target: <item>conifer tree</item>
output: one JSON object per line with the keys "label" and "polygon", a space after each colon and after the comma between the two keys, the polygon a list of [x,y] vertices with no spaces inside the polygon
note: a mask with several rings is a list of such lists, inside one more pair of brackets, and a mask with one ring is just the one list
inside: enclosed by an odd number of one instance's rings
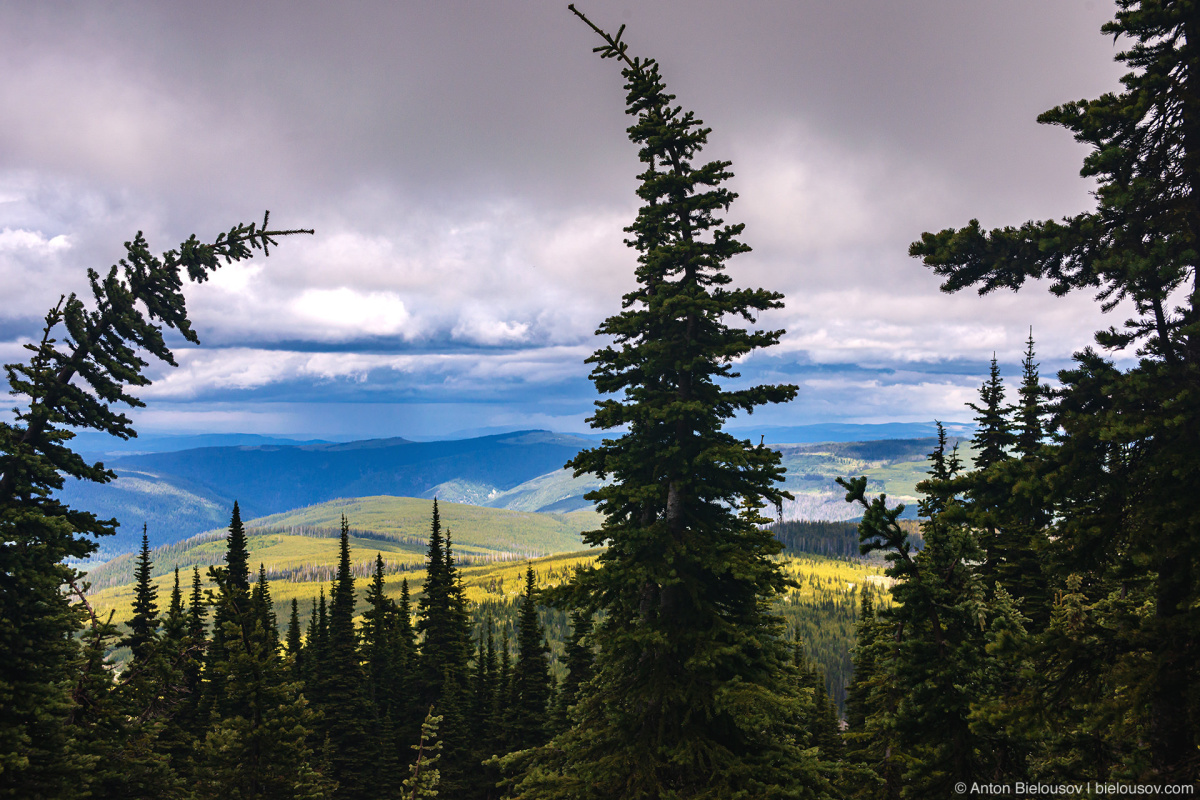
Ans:
{"label": "conifer tree", "polygon": [[[266,616],[247,599],[245,590],[224,569],[213,572],[218,586],[215,618],[223,626],[221,657],[205,666],[211,673],[209,691],[221,691],[212,704],[215,711],[198,755],[197,784],[201,796],[213,797],[293,798],[301,790],[312,796],[330,796],[333,784],[315,768],[318,760],[309,743],[314,727],[313,715],[300,693],[300,685],[289,681],[288,669],[279,652],[277,631],[267,629]],[[262,572],[255,593],[260,598],[270,598],[266,576]],[[234,550],[240,544],[231,537],[229,548]]]}
{"label": "conifer tree", "polygon": [[1005,402],[1005,389],[994,353],[990,363],[989,377],[980,388],[980,404],[967,403],[968,407],[976,412],[976,429],[972,440],[976,454],[974,460],[975,468],[982,470],[1009,457],[1009,449],[1016,443],[1012,425]]}
{"label": "conifer tree", "polygon": [[168,607],[168,612],[163,624],[164,638],[176,643],[181,642],[186,635],[187,623],[180,582],[179,567],[174,567],[173,585]]}
{"label": "conifer tree", "polygon": [[194,566],[188,606],[188,635],[195,642],[201,642],[205,640],[207,608],[202,592],[202,584],[198,565]]}
{"label": "conifer tree", "polygon": [[812,700],[806,704],[802,716],[802,725],[809,734],[809,744],[818,748],[819,758],[833,766],[843,758],[837,706],[829,695],[823,670],[806,655],[802,643],[797,640],[793,649],[793,663],[801,689],[809,693]]}
{"label": "conifer tree", "polygon": [[[185,648],[183,652],[180,667],[182,678],[180,707],[175,716],[175,724],[180,727],[188,740],[193,740],[203,737],[203,665],[205,661],[208,642],[206,626],[207,606],[202,590],[201,578],[198,566],[194,566],[187,610]],[[185,752],[180,755],[186,759],[191,754]]]}
{"label": "conifer tree", "polygon": [[[305,686],[306,696],[318,711],[326,706],[329,675],[331,670],[331,654],[329,624],[324,586],[322,586],[314,606],[307,640],[305,665],[307,672],[305,676]],[[324,718],[319,721],[320,740],[324,740],[327,731]]]}
{"label": "conifer tree", "polygon": [[1043,400],[1044,390],[1040,383],[1039,366],[1035,359],[1035,344],[1031,326],[1022,365],[1022,380],[1019,390],[1019,401],[1017,405],[1016,434],[1014,445],[1018,456],[1025,460],[1033,458],[1042,444],[1045,436],[1045,427],[1043,419],[1045,411]]}
{"label": "conifer tree", "polygon": [[297,598],[292,598],[286,642],[288,655],[292,657],[297,670],[298,676],[301,669],[301,656],[303,645]]}
{"label": "conifer tree", "polygon": [[472,686],[471,712],[467,723],[472,736],[472,761],[477,765],[470,788],[470,795],[484,800],[498,796],[496,787],[500,776],[495,764],[490,759],[499,754],[497,736],[494,727],[496,721],[494,712],[497,701],[497,682],[499,668],[496,655],[493,614],[489,609],[484,623],[480,630]]}
{"label": "conifer tree", "polygon": [[529,563],[526,573],[525,591],[522,597],[518,619],[517,658],[513,668],[512,691],[513,737],[511,744],[514,750],[522,750],[543,744],[547,737],[548,707],[551,695],[551,683],[548,660],[549,650],[545,642],[543,629],[538,619],[533,568]]}
{"label": "conifer tree", "polygon": [[93,308],[73,293],[63,298],[46,314],[41,336],[25,347],[31,354],[29,362],[4,365],[10,392],[21,397],[13,422],[0,422],[0,575],[7,577],[0,601],[0,651],[9,655],[0,661],[0,797],[63,796],[82,783],[81,772],[87,765],[69,752],[66,719],[74,706],[70,693],[79,647],[74,637],[86,612],[72,605],[66,592],[81,592],[79,572],[66,565],[69,559],[85,559],[96,550],[95,538],[113,533],[115,523],[69,508],[54,496],[67,477],[103,483],[116,477],[100,463],[89,464],[69,447],[73,429],[93,429],[126,439],[137,434],[119,406],[138,407],[143,403],[128,389],[147,385],[147,356],[172,366],[176,363],[163,335],[164,325],[197,344],[182,292],[183,276],[200,283],[222,263],[245,260],[275,244],[278,237],[301,231],[269,230],[265,216],[262,225],[237,225],[208,244],[193,237],[159,257],[153,255],[141,233],[125,245],[126,257],[104,274],[88,270]]}
{"label": "conifer tree", "polygon": [[233,507],[227,540],[227,550],[224,558],[226,563],[226,573],[232,587],[249,593],[250,589],[249,572],[249,559],[248,542],[240,515],[239,503],[235,500]]}
{"label": "conifer tree", "polygon": [[986,772],[970,736],[969,700],[962,678],[972,667],[971,659],[983,648],[970,635],[978,625],[972,614],[979,614],[984,592],[972,565],[982,562],[982,554],[969,528],[954,521],[961,519],[958,474],[961,465],[955,449],[947,453],[947,437],[943,426],[938,422],[938,445],[930,457],[929,478],[917,486],[923,496],[919,504],[925,548],[914,555],[906,533],[897,522],[904,506],[888,509],[884,495],[866,500],[866,477],[837,481],[847,489],[846,501],[861,504],[864,514],[859,528],[863,554],[883,549],[890,564],[886,574],[894,580],[892,622],[898,632],[898,648],[886,668],[901,693],[895,721],[897,737],[908,766],[903,778],[911,796],[940,796],[950,793],[955,783]]}
{"label": "conifer tree", "polygon": [[97,797],[182,796],[180,781],[172,771],[166,749],[160,741],[162,707],[155,696],[156,667],[161,663],[160,654],[149,648],[139,664],[132,664],[120,683],[114,683],[108,655],[117,633],[110,616],[105,623],[93,618],[91,628],[84,636],[83,659],[71,692],[77,702],[68,720],[73,751],[92,765],[79,783],[65,789],[62,794],[33,796],[51,797],[93,796]]}
{"label": "conifer tree", "polygon": [[432,516],[425,585],[419,607],[419,630],[425,634],[420,651],[422,702],[437,703],[442,717],[440,734],[444,749],[440,768],[443,790],[450,795],[460,795],[468,791],[469,777],[479,765],[472,762],[473,749],[467,725],[469,699],[467,694],[470,635],[464,592],[454,560],[450,532],[442,533],[436,498]]}
{"label": "conifer tree", "polygon": [[403,796],[411,800],[429,800],[439,795],[440,772],[438,766],[441,755],[442,744],[438,737],[438,727],[443,717],[433,715],[434,707],[430,706],[421,726],[420,738],[412,747],[416,755],[409,768],[410,776],[403,781]]}
{"label": "conifer tree", "polygon": [[782,331],[749,330],[729,324],[735,318],[751,321],[782,304],[781,294],[765,290],[732,288],[725,261],[750,249],[739,240],[743,225],[726,225],[718,216],[736,197],[724,184],[731,176],[728,162],[696,163],[709,132],[694,115],[675,106],[654,60],[630,57],[624,43],[593,25],[571,7],[603,40],[599,53],[620,63],[627,88],[627,112],[636,118],[628,133],[644,166],[637,193],[643,204],[629,231],[637,255],[637,287],[624,297],[623,311],[605,320],[598,332],[614,341],[592,354],[592,378],[602,396],[591,422],[595,428],[629,430],[577,456],[568,466],[612,481],[589,495],[605,517],[602,529],[584,535],[590,545],[607,545],[595,569],[577,575],[573,589],[582,606],[605,613],[592,634],[598,649],[589,695],[576,705],[576,724],[546,748],[545,761],[528,768],[523,790],[545,796],[680,798],[700,796],[818,796],[824,784],[793,720],[803,695],[783,674],[790,655],[768,606],[788,582],[772,558],[780,550],[758,510],[783,501],[779,453],[723,433],[722,424],[736,413],[795,397],[795,386],[758,386],[730,391],[720,383],[737,377],[733,363],[778,341]]}
{"label": "conifer tree", "polygon": [[1045,408],[1031,329],[1023,361],[1023,371],[1018,403],[1014,408],[1014,456],[992,467],[988,479],[996,488],[999,524],[997,569],[998,581],[1020,610],[1031,630],[1042,630],[1048,622],[1051,604],[1046,570],[1043,561],[1050,551],[1048,529],[1051,518],[1048,507],[1045,470],[1040,465],[1039,454],[1043,445]]}
{"label": "conifer tree", "polygon": [[135,566],[135,594],[132,607],[133,615],[129,623],[130,634],[121,642],[130,647],[135,661],[142,662],[148,658],[157,641],[158,619],[157,594],[158,590],[151,577],[152,563],[146,530],[144,525],[141,547]]}
{"label": "conifer tree", "polygon": [[565,645],[565,663],[567,674],[562,683],[555,703],[554,720],[554,732],[559,733],[569,728],[569,712],[579,699],[582,691],[592,676],[594,656],[590,639],[593,625],[592,615],[576,608],[570,615],[572,632]]}
{"label": "conifer tree", "polygon": [[491,676],[488,671],[488,663],[485,649],[484,632],[481,628],[478,637],[471,686],[470,725],[473,731],[480,732],[485,730],[490,714],[492,697],[491,684]]}
{"label": "conifer tree", "polygon": [[279,646],[278,623],[274,608],[274,603],[270,595],[269,584],[264,565],[260,563],[257,581],[252,591],[251,598],[253,613],[257,622],[261,624],[268,639],[268,645],[277,650]]}
{"label": "conifer tree", "polygon": [[359,657],[358,644],[353,622],[355,603],[354,577],[351,569],[348,522],[343,514],[341,522],[338,569],[332,590],[329,612],[329,670],[325,677],[322,710],[325,716],[325,729],[333,750],[331,760],[331,778],[337,782],[336,797],[351,800],[370,797],[369,775],[373,756],[365,725],[371,714],[364,685],[365,677]]}
{"label": "conifer tree", "polygon": [[903,759],[895,731],[896,713],[900,697],[890,671],[895,655],[894,628],[877,618],[872,592],[864,590],[860,601],[861,605],[854,652],[854,674],[846,694],[846,720],[848,728],[845,734],[847,767],[844,771],[844,784],[850,797],[876,800],[899,800],[901,791]]}
{"label": "conifer tree", "polygon": [[174,570],[172,589],[167,614],[164,620],[159,660],[151,688],[163,719],[156,746],[158,751],[166,755],[176,778],[186,781],[194,740],[194,733],[190,726],[191,697],[189,668],[197,661],[198,650],[189,639],[187,609],[184,604],[179,571],[177,566]]}
{"label": "conifer tree", "polygon": [[208,576],[216,585],[218,599],[215,603],[212,633],[206,652],[204,671],[205,678],[199,722],[204,725],[215,716],[224,716],[237,710],[227,705],[230,696],[224,682],[230,673],[229,665],[231,636],[244,647],[253,632],[256,619],[250,591],[248,547],[238,505],[235,500],[226,542],[225,567],[209,567]]}
{"label": "conifer tree", "polygon": [[[1118,0],[1116,17],[1101,30],[1129,44],[1115,57],[1129,67],[1120,92],[1067,103],[1040,115],[1039,122],[1063,126],[1090,149],[1080,174],[1098,184],[1096,209],[1063,219],[1038,221],[987,231],[974,219],[963,228],[924,234],[909,250],[944,279],[942,291],[1020,289],[1028,279],[1043,279],[1056,296],[1077,290],[1093,291],[1106,311],[1126,300],[1135,313],[1123,326],[1096,332],[1096,344],[1109,351],[1136,348],[1138,363],[1123,371],[1090,347],[1076,354],[1073,368],[1060,372],[1052,423],[1057,445],[1040,451],[1054,523],[1049,558],[1060,586],[1074,574],[1090,576],[1080,587],[1080,607],[1110,606],[1101,618],[1133,620],[1143,602],[1154,611],[1130,633],[1126,624],[1096,625],[1092,659],[1076,667],[1090,676],[1080,683],[1079,704],[1089,702],[1096,686],[1111,685],[1110,718],[1135,721],[1145,729],[1156,779],[1173,783],[1199,780],[1200,684],[1200,508],[1200,392],[1200,275],[1196,255],[1200,234],[1200,10],[1196,0]],[[1089,774],[1126,774],[1141,768],[1121,753]],[[1054,640],[1078,656],[1077,640],[1064,636]]]}
{"label": "conifer tree", "polygon": [[[465,602],[455,566],[448,536],[443,536],[436,498],[433,504],[424,589],[419,605],[418,631],[424,635],[420,656],[424,700],[431,703],[440,697],[447,672],[451,674],[460,687],[465,684],[467,663],[470,652],[468,622],[465,610]],[[443,741],[447,738],[453,720],[448,718],[447,709],[443,708]]]}
{"label": "conifer tree", "polygon": [[396,607],[395,633],[393,637],[393,683],[389,689],[394,710],[395,735],[397,742],[410,742],[419,736],[417,722],[421,717],[418,704],[418,697],[420,693],[416,637],[412,621],[412,609],[408,582],[406,578],[401,580],[401,595]]}
{"label": "conifer tree", "polygon": [[988,378],[980,388],[979,404],[968,403],[968,407],[976,412],[976,428],[972,441],[976,454],[974,459],[975,471],[965,477],[966,485],[962,489],[972,502],[961,507],[968,513],[977,532],[978,543],[985,557],[980,576],[990,585],[994,585],[997,571],[1004,558],[1001,540],[1004,536],[1002,516],[1011,496],[1011,486],[1001,476],[1001,466],[1011,458],[1010,451],[1015,442],[1012,423],[1009,417],[1010,408],[1004,404],[1005,390],[995,355],[992,356]]}
{"label": "conifer tree", "polygon": [[373,576],[365,597],[367,608],[364,613],[361,634],[363,659],[367,667],[368,694],[376,719],[381,720],[391,714],[393,698],[390,693],[394,683],[395,655],[394,639],[396,623],[396,606],[386,595],[384,589],[384,564],[381,554],[377,553]]}
{"label": "conifer tree", "polygon": [[439,730],[440,740],[443,746],[440,764],[440,792],[449,797],[465,798],[476,783],[480,765],[474,758],[475,751],[468,726],[468,699],[465,689],[459,682],[458,673],[447,668],[444,676],[441,693],[441,703],[438,707],[442,720]]}
{"label": "conifer tree", "polygon": [[490,729],[493,737],[492,749],[496,754],[509,752],[512,741],[512,719],[510,714],[512,695],[511,645],[507,626],[502,629],[499,660],[494,687],[494,699]]}

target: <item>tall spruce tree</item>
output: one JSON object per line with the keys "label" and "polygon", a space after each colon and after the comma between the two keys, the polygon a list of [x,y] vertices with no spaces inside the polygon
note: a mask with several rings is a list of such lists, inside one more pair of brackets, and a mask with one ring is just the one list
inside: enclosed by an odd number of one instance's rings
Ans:
{"label": "tall spruce tree", "polygon": [[844,789],[848,797],[876,800],[898,800],[901,791],[903,758],[896,735],[895,716],[900,698],[898,688],[889,671],[895,649],[895,631],[888,622],[877,618],[873,593],[864,587],[860,601],[860,614],[856,630],[856,641],[853,655],[854,671],[852,680],[847,689],[845,708],[848,729],[844,735],[847,765],[844,769]]}
{"label": "tall spruce tree", "polygon": [[[182,728],[188,740],[193,741],[203,736],[203,725],[202,714],[204,694],[203,689],[203,670],[208,644],[206,621],[208,605],[203,594],[199,567],[194,565],[187,609],[185,646],[180,665],[182,685],[180,706],[174,718],[175,724]],[[185,752],[179,755],[186,760],[191,753]]]}
{"label": "tall spruce tree", "polygon": [[128,625],[130,632],[121,642],[130,647],[135,662],[144,662],[153,650],[157,639],[158,621],[158,612],[157,600],[158,590],[151,577],[153,564],[151,559],[147,533],[144,525],[140,551],[135,564],[134,575],[135,579],[134,598],[132,606],[133,615]]}
{"label": "tall spruce tree", "polygon": [[292,658],[297,676],[301,674],[301,655],[303,647],[302,633],[298,607],[298,599],[293,597],[291,604],[288,628],[286,638],[286,646],[288,655]]}
{"label": "tall spruce tree", "polygon": [[128,389],[150,384],[144,373],[149,356],[172,366],[176,363],[163,335],[163,326],[174,329],[192,344],[199,340],[190,323],[182,290],[184,276],[200,283],[222,263],[245,260],[275,244],[278,237],[301,231],[270,230],[265,216],[262,224],[237,225],[207,244],[192,236],[176,249],[155,257],[141,233],[125,244],[126,257],[104,274],[88,270],[92,307],[74,293],[64,297],[46,314],[41,336],[25,347],[32,354],[28,362],[4,365],[9,391],[20,398],[13,422],[0,422],[0,574],[6,577],[0,600],[0,651],[8,655],[0,661],[0,797],[66,796],[87,765],[71,754],[66,720],[73,706],[69,693],[79,648],[74,636],[86,612],[68,600],[67,591],[76,592],[80,574],[65,562],[85,558],[96,550],[94,538],[112,534],[116,522],[69,508],[54,496],[67,477],[104,483],[115,476],[100,463],[89,464],[69,447],[73,429],[93,429],[126,439],[137,434],[119,406],[138,407],[144,404]]}
{"label": "tall spruce tree", "polygon": [[[389,689],[394,710],[395,735],[397,742],[406,743],[419,737],[418,721],[421,717],[418,702],[420,692],[416,636],[412,620],[412,607],[408,581],[405,577],[401,582],[401,595],[396,607],[396,621],[393,639],[393,683]],[[401,753],[401,757],[407,757],[407,751]]]}
{"label": "tall spruce tree", "polygon": [[[909,250],[944,279],[943,291],[1020,289],[1028,279],[1046,279],[1053,294],[1093,290],[1105,310],[1125,301],[1135,313],[1123,326],[1096,332],[1097,345],[1112,350],[1137,347],[1138,364],[1122,371],[1090,347],[1076,354],[1076,366],[1060,373],[1052,424],[1058,445],[1041,451],[1054,524],[1050,557],[1060,587],[1072,574],[1090,576],[1077,590],[1080,609],[1122,602],[1093,618],[1097,624],[1088,634],[1055,641],[1080,656],[1076,643],[1091,639],[1097,645],[1078,669],[1091,675],[1080,684],[1079,704],[1089,702],[1096,686],[1113,685],[1110,719],[1136,720],[1150,746],[1155,778],[1180,782],[1200,780],[1200,691],[1200,508],[1193,499],[1200,496],[1200,189],[1200,4],[1194,0],[1118,0],[1116,17],[1101,30],[1128,45],[1116,58],[1130,68],[1121,91],[1065,104],[1042,114],[1038,121],[1063,126],[1090,149],[1080,175],[1097,183],[1097,209],[1057,221],[1047,220],[987,231],[974,219],[964,228],[924,234]],[[1092,776],[1135,773],[1141,768],[1124,753],[1083,767]],[[1154,610],[1130,632],[1112,619],[1134,620],[1141,602]]]}
{"label": "tall spruce tree", "polygon": [[280,644],[278,632],[278,622],[264,564],[260,563],[257,581],[252,589],[251,596],[252,612],[256,621],[262,625],[270,647],[278,649]]}
{"label": "tall spruce tree", "polygon": [[226,575],[231,587],[250,593],[248,542],[240,514],[239,503],[235,500],[232,511],[227,540],[227,549],[224,558],[226,565]]}
{"label": "tall spruce tree", "polygon": [[709,132],[694,115],[675,106],[654,60],[630,57],[620,35],[606,34],[571,7],[602,39],[599,55],[619,61],[627,90],[627,113],[636,118],[628,133],[644,166],[637,193],[643,204],[628,232],[637,255],[637,288],[624,296],[623,311],[607,319],[597,332],[614,342],[591,355],[592,379],[601,395],[621,394],[598,402],[593,427],[629,431],[581,453],[569,465],[577,474],[590,473],[611,481],[590,495],[606,518],[601,529],[585,535],[590,545],[607,545],[594,569],[577,575],[574,590],[581,603],[604,614],[592,635],[599,651],[589,692],[576,706],[576,724],[547,747],[543,759],[528,767],[521,791],[528,796],[667,798],[742,796],[814,797],[823,791],[813,756],[802,748],[806,737],[794,724],[803,695],[787,677],[788,649],[768,604],[788,583],[772,557],[780,550],[758,509],[783,502],[779,454],[722,432],[722,424],[736,413],[795,397],[795,386],[759,386],[729,391],[720,382],[738,377],[733,363],[778,341],[782,331],[748,330],[729,324],[735,317],[751,321],[783,304],[780,294],[763,289],[733,289],[724,262],[750,249],[738,239],[743,225],[725,225],[718,216],[736,197],[724,184],[731,176],[728,161],[696,163]]}
{"label": "tall spruce tree", "polygon": [[993,494],[997,499],[999,532],[995,543],[998,551],[996,574],[998,582],[1027,619],[1032,630],[1040,630],[1048,624],[1051,604],[1046,569],[1043,562],[1049,551],[1048,527],[1051,520],[1050,505],[1047,501],[1047,477],[1039,458],[1045,435],[1044,420],[1046,411],[1031,330],[1027,340],[1017,404],[1012,408],[1014,437],[1012,456],[990,468],[986,479],[996,487]]}
{"label": "tall spruce tree", "polygon": [[547,738],[549,702],[552,692],[548,658],[550,652],[545,640],[543,628],[538,618],[534,569],[529,563],[526,573],[525,590],[522,596],[518,619],[517,642],[517,658],[513,668],[512,688],[513,740],[510,745],[515,749],[522,750],[543,744]]}
{"label": "tall spruce tree", "polygon": [[367,692],[377,723],[391,715],[393,698],[390,693],[395,681],[394,675],[396,649],[394,645],[397,612],[394,603],[385,595],[384,570],[385,566],[381,554],[377,552],[374,572],[365,597],[367,605],[361,628],[362,654],[367,671]]}
{"label": "tall spruce tree", "polygon": [[[246,590],[227,568],[212,572],[217,587],[215,623],[221,626],[219,658],[211,658],[206,666],[209,692],[216,692],[205,737],[197,750],[196,791],[203,798],[241,797],[284,800],[302,794],[317,798],[332,797],[331,781],[316,770],[317,759],[310,744],[315,722],[298,684],[289,680],[289,670],[280,653],[272,619],[262,612],[262,604],[270,600],[269,585],[263,570],[254,591],[258,601],[251,603]],[[239,565],[244,542],[231,535],[228,540],[227,564]]]}
{"label": "tall spruce tree", "polygon": [[354,626],[355,590],[350,554],[348,522],[343,514],[341,521],[338,568],[331,594],[329,613],[329,671],[325,677],[325,690],[322,698],[326,732],[333,750],[331,760],[332,778],[338,783],[336,797],[351,800],[365,799],[371,796],[370,780],[372,759],[371,740],[367,735],[366,724],[371,715],[365,687],[365,676],[359,656],[358,641]]}
{"label": "tall spruce tree", "polygon": [[473,759],[474,749],[467,723],[469,708],[469,689],[470,629],[463,586],[454,559],[450,531],[442,532],[436,498],[432,513],[425,585],[419,605],[418,629],[425,635],[420,651],[422,703],[437,704],[442,720],[439,731],[443,750],[440,765],[442,791],[450,795],[461,796],[468,792],[478,765]]}
{"label": "tall spruce tree", "polygon": [[230,672],[228,665],[232,635],[234,647],[249,640],[256,621],[250,592],[248,543],[240,516],[239,506],[235,500],[226,541],[225,567],[209,567],[208,574],[217,589],[211,638],[206,650],[203,691],[199,722],[204,726],[211,718],[237,712],[228,704],[230,696],[225,684]]}
{"label": "tall spruce tree", "polygon": [[[423,636],[420,658],[424,703],[429,704],[439,700],[448,672],[460,688],[466,684],[466,669],[470,653],[469,628],[465,610],[465,601],[454,564],[451,544],[442,531],[437,499],[433,503],[426,567],[426,577],[422,595],[418,604],[419,618],[417,629]],[[450,729],[453,723],[443,707],[442,740],[448,746],[454,734]],[[447,750],[445,761],[450,762],[452,754]]]}
{"label": "tall spruce tree", "polygon": [[175,642],[182,641],[186,635],[187,625],[186,614],[180,581],[179,567],[175,566],[173,573],[173,584],[168,606],[167,615],[163,623],[163,634],[165,638]]}

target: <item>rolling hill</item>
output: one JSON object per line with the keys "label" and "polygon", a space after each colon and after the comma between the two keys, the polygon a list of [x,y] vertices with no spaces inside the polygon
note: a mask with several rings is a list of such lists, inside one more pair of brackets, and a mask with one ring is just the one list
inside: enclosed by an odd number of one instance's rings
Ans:
{"label": "rolling hill", "polygon": [[[136,549],[144,523],[154,544],[175,542],[226,523],[234,500],[238,500],[246,517],[267,516],[336,499],[384,495],[449,499],[486,505],[511,503],[523,510],[539,510],[537,497],[549,498],[542,506],[569,499],[541,484],[522,490],[522,484],[555,472],[591,441],[582,438],[543,431],[528,431],[453,441],[415,442],[400,438],[340,443],[206,447],[170,452],[144,453],[107,459],[106,464],[118,477],[107,486],[69,480],[58,496],[70,505],[120,522],[118,535],[101,543],[100,560]],[[589,505],[577,500],[551,510],[574,511]]]}
{"label": "rolling hill", "polygon": [[[341,515],[348,519],[355,551],[364,559],[359,566],[365,571],[379,551],[394,572],[419,569],[424,557],[432,505],[428,499],[380,496],[340,500],[246,521],[254,565],[263,564],[272,579],[317,580],[335,565]],[[584,549],[579,533],[599,524],[597,515],[591,510],[566,514],[543,514],[481,507],[438,501],[443,526],[452,536],[456,555],[463,564],[534,558]],[[155,576],[164,578],[177,567],[190,571],[192,566],[205,567],[222,564],[226,531],[222,528],[151,549]],[[133,553],[120,556],[90,570],[87,579],[96,591],[133,583]]]}
{"label": "rolling hill", "polygon": [[[392,496],[431,498],[483,507],[542,513],[590,513],[591,505],[583,496],[601,484],[593,476],[574,477],[561,466],[592,441],[579,436],[541,431],[525,431],[460,440],[424,442],[390,438],[346,443],[268,444],[211,447],[120,456],[107,461],[119,477],[107,486],[70,481],[59,495],[70,505],[120,522],[119,535],[102,542],[96,560],[105,560],[137,548],[143,523],[155,545],[167,544],[226,525],[235,498],[248,518],[284,514],[341,498]],[[872,491],[886,491],[891,499],[909,506],[906,517],[915,511],[915,485],[925,473],[925,458],[936,442],[930,438],[775,445],[787,470],[785,486],[795,497],[782,508],[783,519],[842,520],[858,517],[859,509],[843,502],[844,492],[833,482],[836,477],[866,474]]]}

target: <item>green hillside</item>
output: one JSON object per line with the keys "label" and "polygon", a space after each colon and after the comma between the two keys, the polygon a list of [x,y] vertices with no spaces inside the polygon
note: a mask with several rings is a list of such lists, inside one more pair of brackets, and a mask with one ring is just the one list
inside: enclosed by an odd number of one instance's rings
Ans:
{"label": "green hillside", "polygon": [[[538,556],[581,549],[579,534],[583,528],[564,515],[534,513],[439,501],[442,524],[451,531],[455,548],[465,553],[498,551],[523,556]],[[336,531],[344,514],[353,530],[370,532],[397,540],[423,544],[428,536],[431,501],[419,498],[384,496],[334,500],[308,507],[251,520],[246,525],[251,528],[283,532],[307,528]]]}
{"label": "green hillside", "polygon": [[[418,567],[423,556],[429,526],[431,500],[381,496],[333,501],[245,522],[255,566],[262,562],[273,580],[306,574],[306,580],[322,580],[336,562],[337,537],[342,515],[349,521],[355,553],[362,553],[362,570],[378,550],[394,572]],[[562,514],[540,514],[438,502],[444,528],[450,529],[456,553],[463,564],[531,558],[583,549],[579,533],[598,525],[598,516],[591,510]],[[219,529],[151,550],[157,576],[164,576],[177,566],[186,570],[220,564],[224,553],[224,531]],[[97,591],[132,583],[134,555],[126,553],[90,571],[87,577]]]}

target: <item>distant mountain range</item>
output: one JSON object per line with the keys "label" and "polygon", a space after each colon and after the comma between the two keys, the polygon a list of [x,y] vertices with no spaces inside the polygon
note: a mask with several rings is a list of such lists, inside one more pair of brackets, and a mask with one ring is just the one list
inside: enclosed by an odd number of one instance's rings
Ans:
{"label": "distant mountain range", "polygon": [[[570,501],[569,495],[580,495],[592,485],[560,474],[562,466],[590,442],[579,437],[542,431],[524,431],[457,441],[415,442],[400,438],[338,443],[205,447],[169,452],[145,453],[103,459],[119,478],[107,485],[70,481],[59,495],[68,504],[121,522],[119,535],[101,543],[103,558],[135,549],[144,523],[153,543],[164,544],[227,524],[232,503],[237,499],[246,518],[270,515],[337,499],[386,495],[443,499],[480,505],[495,505],[519,510],[565,512],[589,506],[585,500]],[[519,486],[550,473],[556,477],[539,481],[526,492],[516,491]]]}
{"label": "distant mountain range", "polygon": [[[843,443],[885,440],[909,440],[936,437],[936,422],[915,422],[908,423],[853,424],[849,423],[828,423],[792,426],[768,426],[756,427],[744,424],[731,425],[729,431],[736,436],[757,440],[761,437],[769,444]],[[969,437],[975,428],[969,423],[942,422],[948,434],[962,438]]]}
{"label": "distant mountain range", "polygon": [[[119,477],[107,485],[70,481],[59,495],[67,504],[120,522],[118,535],[101,542],[100,560],[135,550],[144,524],[153,544],[163,545],[226,526],[234,500],[239,501],[246,519],[284,513],[333,500],[381,496],[430,498],[485,507],[551,514],[569,513],[592,508],[583,495],[601,485],[593,476],[574,477],[561,467],[597,439],[545,431],[519,431],[466,439],[420,442],[399,438],[338,442],[223,434],[194,437],[149,437],[133,441],[147,451],[99,456],[103,442],[80,437],[77,448],[98,455]],[[901,434],[927,434],[933,425],[898,423],[878,426],[837,425],[762,428],[755,438],[793,438],[793,443],[772,442],[782,454],[788,472],[785,487],[796,496],[781,509],[784,519],[838,520],[855,518],[860,510],[845,503],[835,477],[868,474],[873,491],[886,491],[891,499],[915,507],[915,484],[923,477],[925,458],[935,442],[926,436],[896,437]],[[804,438],[834,434],[863,436],[861,441],[806,442]],[[185,444],[184,450],[156,449]]]}

